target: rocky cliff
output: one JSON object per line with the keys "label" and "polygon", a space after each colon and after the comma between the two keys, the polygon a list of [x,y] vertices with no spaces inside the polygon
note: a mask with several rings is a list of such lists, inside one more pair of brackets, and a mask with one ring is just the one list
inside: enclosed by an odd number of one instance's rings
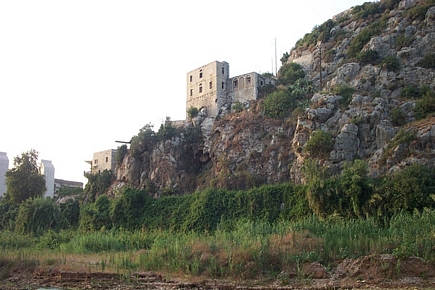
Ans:
{"label": "rocky cliff", "polygon": [[[308,79],[319,90],[298,107],[302,109],[289,112],[284,119],[271,119],[263,115],[263,99],[246,104],[243,110],[235,112],[229,110],[214,119],[199,116],[179,127],[174,135],[157,141],[140,154],[128,154],[116,170],[116,186],[128,184],[147,189],[156,196],[187,193],[210,186],[237,189],[246,188],[266,183],[275,183],[289,181],[304,182],[303,168],[307,158],[314,158],[316,163],[338,173],[345,162],[362,159],[368,162],[371,176],[380,176],[400,169],[409,164],[417,162],[431,166],[435,165],[435,117],[431,115],[435,88],[435,1],[428,0],[424,1],[413,0],[370,2],[351,8],[316,28],[299,41],[289,53],[284,53],[282,64],[295,63],[302,65]],[[326,132],[332,137],[333,146],[326,156],[316,156],[304,149],[313,132],[318,130]]]}

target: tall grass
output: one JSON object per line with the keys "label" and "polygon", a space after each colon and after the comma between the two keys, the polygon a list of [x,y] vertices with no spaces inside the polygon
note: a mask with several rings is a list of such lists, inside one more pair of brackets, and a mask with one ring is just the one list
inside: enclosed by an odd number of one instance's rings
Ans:
{"label": "tall grass", "polygon": [[[345,220],[338,218],[327,220],[321,220],[314,215],[296,222],[282,221],[274,223],[260,220],[241,220],[233,224],[230,230],[225,226],[211,233],[203,232],[173,232],[161,230],[131,232],[119,230],[95,232],[77,235],[61,244],[56,249],[44,251],[37,250],[41,245],[37,238],[20,237],[10,232],[0,232],[1,246],[0,257],[18,260],[38,259],[41,263],[68,263],[69,256],[78,255],[85,257],[92,257],[93,263],[89,262],[89,270],[145,271],[149,270],[190,275],[199,275],[211,277],[230,277],[244,279],[250,279],[262,277],[274,277],[283,270],[298,269],[301,263],[318,261],[327,266],[340,259],[353,258],[373,254],[393,254],[400,258],[415,255],[434,262],[435,232],[435,210],[411,214],[403,213],[395,215],[387,225],[381,227],[372,219]],[[61,251],[61,258],[56,262],[52,253]],[[14,244],[13,237],[17,240]]]}

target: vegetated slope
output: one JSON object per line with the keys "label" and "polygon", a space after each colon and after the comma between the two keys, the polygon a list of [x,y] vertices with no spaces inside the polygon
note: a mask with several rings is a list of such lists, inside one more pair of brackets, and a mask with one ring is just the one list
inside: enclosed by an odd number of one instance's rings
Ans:
{"label": "vegetated slope", "polygon": [[[161,138],[145,137],[140,133],[132,139],[131,150],[119,164],[116,171],[117,186],[127,184],[146,189],[156,196],[190,193],[208,187],[216,187],[234,189],[245,189],[261,184],[270,184],[291,181],[298,183],[305,181],[303,169],[307,159],[314,159],[317,164],[328,168],[331,173],[339,173],[346,162],[362,159],[369,163],[369,173],[375,177],[393,172],[413,163],[433,165],[434,153],[435,118],[431,114],[435,109],[435,0],[388,0],[377,2],[368,2],[343,12],[315,28],[296,43],[295,47],[281,58],[283,64],[277,77],[279,86],[262,88],[264,98],[236,108],[230,103],[225,105],[216,120],[199,115],[179,128],[172,127],[171,123],[167,123],[154,135]],[[320,130],[330,136],[330,141],[314,138],[315,132]],[[304,70],[301,75],[296,63]]]}

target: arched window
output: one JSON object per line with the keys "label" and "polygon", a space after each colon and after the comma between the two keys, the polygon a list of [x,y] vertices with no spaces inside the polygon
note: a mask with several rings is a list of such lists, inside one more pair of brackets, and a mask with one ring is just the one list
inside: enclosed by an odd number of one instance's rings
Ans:
{"label": "arched window", "polygon": [[202,84],[199,84],[199,93],[203,93],[201,92],[203,91]]}
{"label": "arched window", "polygon": [[235,79],[233,81],[233,87],[236,88],[238,87],[238,81],[239,80]]}
{"label": "arched window", "polygon": [[244,77],[240,77],[239,80],[239,87],[240,89],[244,89],[245,85],[245,81]]}
{"label": "arched window", "polygon": [[200,68],[199,74],[199,78],[202,78],[203,74],[203,70],[201,69]]}
{"label": "arched window", "polygon": [[246,85],[247,87],[251,85],[251,76],[247,75],[249,76],[246,76]]}

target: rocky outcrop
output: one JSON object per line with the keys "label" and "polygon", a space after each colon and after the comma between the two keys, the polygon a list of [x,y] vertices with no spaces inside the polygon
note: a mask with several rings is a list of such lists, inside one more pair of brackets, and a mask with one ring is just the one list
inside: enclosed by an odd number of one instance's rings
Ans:
{"label": "rocky outcrop", "polygon": [[[367,160],[371,176],[378,176],[399,170],[409,164],[417,162],[428,165],[434,165],[435,149],[435,116],[416,122],[413,110],[418,100],[400,98],[404,86],[414,85],[418,87],[426,86],[435,91],[435,69],[417,66],[425,55],[435,53],[435,5],[428,8],[424,20],[412,19],[407,12],[421,2],[417,0],[404,0],[394,9],[386,11],[386,24],[381,33],[372,37],[365,45],[361,51],[374,50],[379,57],[379,63],[365,64],[347,56],[347,49],[355,37],[370,25],[370,21],[352,21],[352,8],[334,18],[337,23],[341,19],[351,19],[334,25],[330,34],[337,37],[319,47],[298,48],[291,51],[288,62],[297,62],[303,66],[308,78],[316,85],[320,85],[319,64],[318,60],[319,50],[334,52],[322,61],[323,92],[314,95],[302,114],[282,120],[265,119],[261,113],[261,102],[253,102],[240,113],[226,111],[216,120],[201,113],[190,121],[183,123],[177,136],[157,143],[152,150],[136,157],[128,155],[117,169],[116,176],[119,184],[131,184],[137,187],[146,187],[157,196],[164,194],[182,194],[208,187],[245,188],[266,183],[275,183],[287,181],[304,182],[303,166],[309,156],[304,149],[313,132],[317,130],[323,130],[332,136],[334,146],[327,158],[317,159],[317,163],[338,173],[345,163],[358,159]],[[334,88],[343,84],[355,90],[351,97],[333,94]],[[394,56],[400,65],[392,71],[381,60],[389,56]],[[202,139],[192,143],[189,128],[201,128]],[[379,21],[381,16],[377,15],[372,21]],[[401,115],[397,117],[393,113],[399,110]]]}

